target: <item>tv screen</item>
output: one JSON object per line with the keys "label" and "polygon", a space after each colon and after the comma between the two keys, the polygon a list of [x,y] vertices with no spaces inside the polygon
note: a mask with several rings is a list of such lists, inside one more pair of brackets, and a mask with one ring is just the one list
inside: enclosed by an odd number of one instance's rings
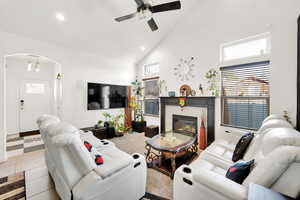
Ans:
{"label": "tv screen", "polygon": [[106,84],[92,83],[88,83],[87,89],[88,103],[88,107],[87,105],[88,110],[99,110],[104,109],[121,108],[125,108],[127,103],[127,86],[113,85]]}

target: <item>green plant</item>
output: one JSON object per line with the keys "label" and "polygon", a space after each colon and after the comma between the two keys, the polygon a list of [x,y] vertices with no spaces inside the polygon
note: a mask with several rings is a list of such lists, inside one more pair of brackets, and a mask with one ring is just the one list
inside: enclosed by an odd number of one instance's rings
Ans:
{"label": "green plant", "polygon": [[110,113],[106,112],[102,113],[103,117],[104,115],[105,121],[109,122],[107,121],[110,121],[111,117],[112,117]]}
{"label": "green plant", "polygon": [[288,122],[291,124],[292,124],[291,120],[289,116],[288,111],[283,111],[283,116],[286,120]]}
{"label": "green plant", "polygon": [[142,91],[144,88],[142,86],[142,82],[141,82],[136,79],[135,81],[131,83],[132,85],[133,90],[134,94],[134,97],[131,97],[130,103],[130,107],[133,108],[134,112],[134,121],[141,120],[143,119],[143,114],[141,102],[139,97],[142,97]]}
{"label": "green plant", "polygon": [[101,120],[99,120],[96,125],[97,127],[101,127],[103,123],[103,121]]}
{"label": "green plant", "polygon": [[133,86],[133,91],[137,97],[142,96],[142,91],[144,88],[142,86],[142,82],[141,82],[136,79],[135,81],[130,84]]}
{"label": "green plant", "polygon": [[208,89],[212,94],[214,96],[219,96],[219,90],[218,86],[219,80],[219,73],[218,71],[214,69],[211,69],[206,73],[205,78],[208,79],[209,88]]}
{"label": "green plant", "polygon": [[112,115],[109,113],[106,112],[102,114],[105,118],[105,121],[108,122],[110,127],[114,127],[117,132],[122,133],[127,132],[129,130],[125,125],[124,121],[125,117],[123,113],[115,114],[117,115]]}

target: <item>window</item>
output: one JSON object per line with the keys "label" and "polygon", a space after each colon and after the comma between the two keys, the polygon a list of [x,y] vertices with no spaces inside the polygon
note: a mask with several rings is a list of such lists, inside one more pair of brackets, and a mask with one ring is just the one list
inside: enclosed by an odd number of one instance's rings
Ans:
{"label": "window", "polygon": [[44,94],[45,92],[45,86],[44,84],[34,83],[26,83],[25,88],[26,86],[26,93],[29,94]]}
{"label": "window", "polygon": [[159,114],[159,88],[158,86],[160,66],[158,62],[153,64],[145,65],[144,68],[144,72],[143,74],[145,78],[143,81],[144,89],[144,97],[145,95],[144,104],[144,111],[145,115],[156,116],[160,115]]}
{"label": "window", "polygon": [[222,106],[222,125],[234,127],[239,128],[251,129],[255,130],[259,128],[262,122],[269,114],[269,90],[270,86],[269,82],[270,70],[270,63],[271,62],[267,61],[260,62],[226,67],[221,67],[222,83],[222,94],[221,98]]}
{"label": "window", "polygon": [[159,90],[158,83],[159,79],[156,77],[157,78],[149,79],[144,79],[144,94],[145,98],[144,103],[144,111],[146,115],[158,116],[159,114]]}
{"label": "window", "polygon": [[271,48],[271,42],[270,35],[269,33],[265,33],[260,35],[245,39],[238,41],[225,44],[221,46],[221,62],[252,57],[262,56],[265,55],[270,54]]}
{"label": "window", "polygon": [[161,66],[157,63],[152,64],[146,65],[144,67],[143,76],[146,77],[154,77],[159,75],[160,67]]}

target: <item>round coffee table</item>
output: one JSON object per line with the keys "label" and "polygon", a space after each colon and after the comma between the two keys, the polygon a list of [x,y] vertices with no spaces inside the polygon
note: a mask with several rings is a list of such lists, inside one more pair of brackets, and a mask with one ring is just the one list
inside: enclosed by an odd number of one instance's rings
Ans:
{"label": "round coffee table", "polygon": [[146,155],[146,159],[148,167],[153,168],[173,178],[175,171],[180,165],[184,164],[188,164],[197,155],[198,149],[196,144],[197,140],[196,136],[191,134],[179,133],[171,132],[167,132],[162,135],[157,135],[150,139],[146,140],[146,147],[145,147],[147,151]]}

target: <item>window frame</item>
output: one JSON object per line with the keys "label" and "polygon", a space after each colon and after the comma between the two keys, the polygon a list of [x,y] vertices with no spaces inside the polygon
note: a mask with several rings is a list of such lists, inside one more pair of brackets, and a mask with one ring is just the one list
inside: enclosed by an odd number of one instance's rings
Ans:
{"label": "window frame", "polygon": [[[250,63],[255,61],[268,60],[271,54],[271,47],[272,49],[271,42],[271,36],[270,32],[265,32],[267,33],[264,33],[253,36],[238,40],[230,42],[225,43],[220,45],[220,63],[225,65],[231,65],[245,63]],[[225,54],[224,52],[225,48],[230,47],[241,44],[262,39],[263,39],[266,38],[267,40],[267,52],[263,54],[259,55],[251,56],[247,56],[240,58],[225,60]]]}
{"label": "window frame", "polygon": [[246,127],[237,126],[229,124],[224,123],[224,114],[225,116],[224,107],[224,100],[227,99],[247,99],[249,100],[266,99],[266,103],[268,108],[267,113],[268,111],[267,116],[270,114],[270,88],[268,91],[268,96],[224,96],[223,93],[223,76],[222,70],[225,69],[238,67],[249,66],[249,67],[253,65],[260,64],[268,63],[269,67],[271,65],[271,61],[269,60],[263,60],[265,61],[253,62],[252,62],[244,64],[239,64],[235,65],[227,66],[220,67],[221,75],[221,93],[220,97],[221,107],[221,117],[220,126],[234,128],[240,129],[257,131],[259,129]]}
{"label": "window frame", "polygon": [[[143,68],[142,75],[143,73],[143,78],[146,79],[150,79],[155,77],[159,77],[160,71],[160,64],[159,62],[155,62],[153,63],[144,65]],[[159,70],[158,68],[158,72],[154,73],[146,74],[145,75],[146,67],[150,67],[148,66],[158,66]]]}
{"label": "window frame", "polygon": [[[158,100],[158,106],[160,105],[160,98],[159,93],[157,97],[147,97],[144,95],[143,105],[144,109],[143,107],[144,115],[146,116],[155,117],[159,117],[160,115],[160,109],[158,108],[158,114],[156,115],[148,113],[146,113],[146,105],[145,107],[146,100]],[[160,77],[158,76],[157,76],[150,78],[146,78],[142,79],[143,83],[143,87],[145,86],[145,82],[149,81],[153,81],[154,80],[159,81],[160,79]]]}

